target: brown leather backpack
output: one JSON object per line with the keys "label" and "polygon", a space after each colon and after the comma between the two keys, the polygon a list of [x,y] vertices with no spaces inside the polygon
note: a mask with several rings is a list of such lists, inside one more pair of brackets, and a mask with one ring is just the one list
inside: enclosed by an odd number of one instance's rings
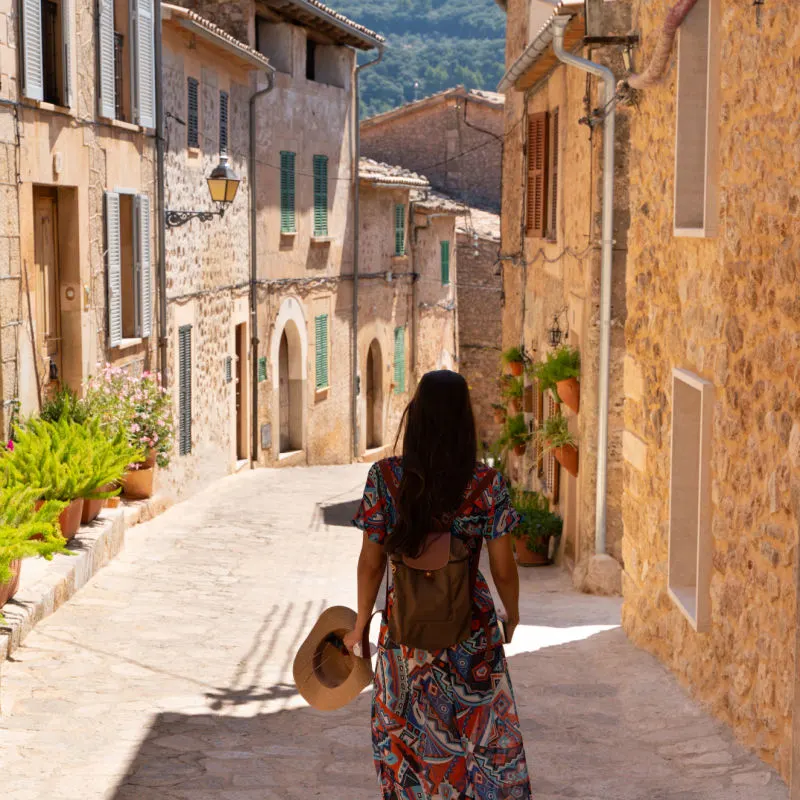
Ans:
{"label": "brown leather backpack", "polygon": [[[477,578],[480,550],[472,557],[465,543],[451,534],[453,521],[468,510],[494,480],[496,472],[490,469],[476,487],[466,497],[458,509],[434,522],[434,530],[429,533],[421,554],[416,558],[394,555],[389,559],[394,589],[394,602],[388,620],[390,638],[394,643],[429,651],[451,647],[467,639],[471,634],[474,586]],[[399,484],[388,463],[382,462],[381,467],[385,483],[395,503],[399,494]]]}

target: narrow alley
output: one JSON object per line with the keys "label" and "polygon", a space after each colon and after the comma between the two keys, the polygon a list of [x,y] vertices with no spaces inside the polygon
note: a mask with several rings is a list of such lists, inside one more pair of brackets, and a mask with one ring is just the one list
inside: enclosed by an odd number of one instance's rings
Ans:
{"label": "narrow alley", "polygon": [[[309,709],[299,697],[290,675],[294,652],[324,607],[355,602],[355,565],[360,539],[349,522],[362,490],[367,466],[359,465],[254,471],[227,478],[147,524],[128,530],[124,552],[57,612],[41,623],[3,668],[3,715],[0,719],[0,769],[3,800],[289,800],[322,796],[334,800],[375,800],[379,792],[371,760],[368,693],[342,711],[326,714]],[[785,800],[789,792],[776,773],[736,743],[727,727],[704,714],[657,661],[628,642],[619,626],[619,599],[577,595],[560,569],[523,570],[522,623],[509,653],[537,800],[656,800]]]}

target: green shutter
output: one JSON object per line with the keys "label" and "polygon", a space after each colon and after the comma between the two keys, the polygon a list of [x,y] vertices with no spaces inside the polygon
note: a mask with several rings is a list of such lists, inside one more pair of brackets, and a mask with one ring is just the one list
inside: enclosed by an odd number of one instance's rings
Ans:
{"label": "green shutter", "polygon": [[295,168],[296,156],[295,152],[281,151],[281,233],[296,233],[295,194]]}
{"label": "green shutter", "polygon": [[405,255],[405,205],[401,204],[397,204],[395,208],[395,256],[401,256]]}
{"label": "green shutter", "polygon": [[405,327],[399,327],[395,329],[394,352],[394,377],[395,393],[400,394],[404,393],[406,389],[406,374],[405,351]]}
{"label": "green shutter", "polygon": [[328,314],[323,314],[315,317],[315,323],[316,341],[315,345],[316,357],[316,389],[323,389],[329,387],[328,352],[329,348],[328,343]]}
{"label": "green shutter", "polygon": [[323,237],[328,236],[328,157],[315,154],[313,163],[314,185],[314,236]]}
{"label": "green shutter", "polygon": [[179,327],[179,366],[178,370],[179,376],[179,455],[186,455],[192,452],[192,395],[191,376],[192,372],[191,355],[191,337],[192,325]]}
{"label": "green shutter", "polygon": [[267,380],[267,357],[259,357],[258,362],[258,383],[263,382]]}
{"label": "green shutter", "polygon": [[441,241],[441,278],[443,287],[450,284],[450,241]]}

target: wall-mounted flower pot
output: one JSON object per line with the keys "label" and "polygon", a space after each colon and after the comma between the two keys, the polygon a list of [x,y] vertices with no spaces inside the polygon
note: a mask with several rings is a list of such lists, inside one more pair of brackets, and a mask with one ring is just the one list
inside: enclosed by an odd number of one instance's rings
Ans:
{"label": "wall-mounted flower pot", "polygon": [[527,447],[526,443],[521,443],[514,446],[514,451],[516,455],[521,456],[525,454]]}
{"label": "wall-mounted flower pot", "polygon": [[513,361],[509,363],[509,368],[512,376],[519,377],[523,375],[524,367],[524,363],[521,361]]}
{"label": "wall-mounted flower pot", "polygon": [[503,424],[506,420],[507,415],[505,409],[494,409],[494,419],[496,424]]}
{"label": "wall-mounted flower pot", "polygon": [[517,397],[513,397],[509,399],[509,408],[512,414],[519,414],[522,410],[522,399]]}
{"label": "wall-mounted flower pot", "polygon": [[577,448],[572,445],[566,445],[562,447],[554,448],[553,453],[556,459],[573,477],[577,477],[579,464],[579,454]]}
{"label": "wall-mounted flower pot", "polygon": [[155,467],[127,471],[122,480],[123,492],[126,498],[133,499],[146,499],[152,497],[153,493],[154,483]]}
{"label": "wall-mounted flower pot", "polygon": [[515,549],[518,565],[524,567],[545,566],[550,564],[551,562],[547,554],[549,553],[549,537],[544,546],[544,552],[537,552],[532,550],[528,547],[526,537],[522,536],[515,538]]}
{"label": "wall-mounted flower pot", "polygon": [[12,577],[9,582],[0,583],[0,607],[13,598],[18,590],[19,584],[22,560],[17,559],[10,562],[9,567],[12,573]]}
{"label": "wall-mounted flower pot", "polygon": [[575,413],[579,413],[580,403],[580,384],[578,380],[574,378],[570,378],[565,380],[557,382],[557,392],[560,399],[563,403]]}

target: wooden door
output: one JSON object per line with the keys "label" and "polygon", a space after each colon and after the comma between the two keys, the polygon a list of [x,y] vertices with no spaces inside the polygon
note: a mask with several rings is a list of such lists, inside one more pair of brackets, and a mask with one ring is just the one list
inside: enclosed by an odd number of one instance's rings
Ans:
{"label": "wooden door", "polygon": [[54,190],[38,190],[34,196],[35,319],[37,348],[41,366],[40,379],[43,385],[55,389],[59,387],[62,367],[61,356],[60,274],[58,256],[57,203]]}
{"label": "wooden door", "polygon": [[247,364],[246,349],[247,345],[246,338],[246,324],[241,324],[236,327],[235,340],[236,356],[234,377],[235,381],[237,448],[237,459],[243,460],[248,458],[247,430],[246,409]]}
{"label": "wooden door", "polygon": [[287,335],[284,331],[281,338],[279,353],[279,404],[280,424],[279,439],[280,452],[289,452],[292,448],[290,432],[290,394],[289,371],[289,347]]}

